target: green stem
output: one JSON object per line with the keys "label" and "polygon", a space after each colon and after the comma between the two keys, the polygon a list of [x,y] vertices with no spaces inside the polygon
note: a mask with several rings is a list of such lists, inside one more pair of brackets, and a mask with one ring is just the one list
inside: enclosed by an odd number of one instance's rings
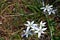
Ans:
{"label": "green stem", "polygon": [[52,31],[53,33],[52,28],[50,25],[48,15],[45,15],[47,20],[48,24],[50,30],[51,40],[53,40],[53,36],[52,33],[53,35]]}

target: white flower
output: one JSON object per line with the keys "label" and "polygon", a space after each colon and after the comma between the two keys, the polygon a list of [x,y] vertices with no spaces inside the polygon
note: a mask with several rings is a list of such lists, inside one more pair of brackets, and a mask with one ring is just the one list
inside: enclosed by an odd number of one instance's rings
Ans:
{"label": "white flower", "polygon": [[53,10],[48,11],[49,15],[51,15],[51,13],[55,14],[55,12],[57,9]]}
{"label": "white flower", "polygon": [[44,12],[49,11],[53,9],[52,7],[54,6],[52,5],[49,6],[49,5],[49,4],[45,6],[47,7],[44,7],[40,8],[45,10],[43,10]]}
{"label": "white flower", "polygon": [[23,33],[22,38],[24,36],[29,37],[27,36],[32,35],[38,33],[38,38],[42,35],[40,34],[45,32],[44,31],[48,28],[42,28],[45,26],[46,22],[42,22],[41,20],[40,25],[40,27],[38,27],[38,24],[34,24],[34,21],[30,22],[31,21],[27,21],[28,24],[23,24],[27,26],[27,28],[28,29],[24,30],[24,35]]}
{"label": "white flower", "polygon": [[24,34],[27,38],[29,34],[33,34],[29,31],[31,31],[30,28],[32,29],[36,29],[37,24],[34,24],[34,21],[30,22],[31,21],[27,21],[28,24],[23,24],[27,26],[27,28],[25,32],[24,30],[25,34]]}
{"label": "white flower", "polygon": [[35,26],[37,26],[37,24],[34,24],[34,21],[30,22],[31,21],[27,21],[28,24],[23,24],[27,26],[27,32],[30,28],[35,29]]}
{"label": "white flower", "polygon": [[40,38],[42,32],[43,34],[44,32],[47,28],[43,28],[44,25],[45,27],[46,22],[42,23],[42,21],[40,22],[40,26],[36,31],[35,29],[34,33],[38,33],[38,38]]}
{"label": "white flower", "polygon": [[44,32],[47,28],[38,27],[40,28],[38,29],[33,33],[38,33],[38,38],[40,38],[42,32],[43,34]]}
{"label": "white flower", "polygon": [[31,30],[27,30],[29,31],[25,30],[27,31],[23,30],[24,34],[21,36],[24,37],[24,36],[28,37],[28,35],[32,35],[32,34]]}
{"label": "white flower", "polygon": [[44,10],[42,11],[45,12],[47,11],[49,14],[49,16],[52,12],[54,15],[56,10],[53,10],[52,6],[53,8],[53,5],[49,5],[51,6],[48,5],[50,4],[46,5],[46,7],[39,8]]}

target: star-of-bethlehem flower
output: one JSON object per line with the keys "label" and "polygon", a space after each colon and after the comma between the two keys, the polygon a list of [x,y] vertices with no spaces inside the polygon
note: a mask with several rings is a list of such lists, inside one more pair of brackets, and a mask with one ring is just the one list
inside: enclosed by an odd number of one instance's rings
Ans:
{"label": "star-of-bethlehem flower", "polygon": [[32,35],[33,33],[32,34],[31,30],[26,31],[28,30],[25,31],[24,29],[23,32],[26,33],[21,36],[24,37],[24,36],[28,37],[28,35]]}
{"label": "star-of-bethlehem flower", "polygon": [[[48,28],[42,28],[45,26],[46,22],[43,23],[41,20],[40,25],[40,27],[36,30],[34,32],[35,34],[38,33],[38,37],[39,39],[42,33],[44,34],[44,31]],[[32,30],[34,30],[33,28]]]}
{"label": "star-of-bethlehem flower", "polygon": [[[43,34],[44,32],[47,28],[42,28],[45,26],[46,22],[42,22],[41,20],[40,25],[40,27],[38,27],[38,24],[34,24],[34,21],[30,22],[31,21],[27,21],[28,24],[23,24],[27,26],[26,32],[24,29],[24,33],[26,33],[21,36],[25,36],[28,37],[28,35],[32,35],[34,33],[34,34],[38,33],[38,38],[40,38],[42,32]],[[31,32],[32,30],[33,32],[33,33]]]}
{"label": "star-of-bethlehem flower", "polygon": [[49,14],[49,16],[52,12],[54,15],[56,10],[53,10],[52,6],[53,8],[53,5],[49,5],[51,6],[48,5],[50,4],[46,5],[46,7],[39,8],[44,10],[42,11],[45,12],[47,11]]}
{"label": "star-of-bethlehem flower", "polygon": [[29,34],[31,34],[30,28],[35,29],[37,28],[34,26],[37,26],[37,24],[34,24],[34,21],[30,22],[31,21],[27,21],[28,24],[24,24],[26,27],[27,25],[27,28],[24,35],[23,36],[25,35],[27,38]]}

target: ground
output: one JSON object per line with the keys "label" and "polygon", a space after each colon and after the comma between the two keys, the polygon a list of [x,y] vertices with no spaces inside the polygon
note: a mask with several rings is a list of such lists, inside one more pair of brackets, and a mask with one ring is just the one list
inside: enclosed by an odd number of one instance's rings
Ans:
{"label": "ground", "polygon": [[[33,21],[34,19],[35,23],[39,23],[41,20],[45,22],[47,22],[45,15],[44,15],[42,10],[39,9],[42,7],[42,1],[40,0],[0,0],[0,23],[3,23],[1,24],[0,25],[0,40],[50,40],[51,38],[50,34],[50,30],[48,26],[48,22],[46,25],[46,27],[49,29],[46,30],[46,34],[42,35],[40,39],[39,39],[35,36],[29,36],[28,38],[22,37],[20,36],[23,34],[23,30],[26,29],[26,26],[23,24],[27,22],[25,21],[29,21],[27,20],[32,21]],[[50,20],[51,19],[53,21],[50,21],[51,23],[54,22],[53,25],[53,29],[54,27],[53,32],[53,39],[56,40],[60,40],[60,1],[58,0],[44,0],[46,6],[46,4],[54,5],[54,8],[59,9],[57,10],[55,15],[53,14],[52,14],[48,16]]]}

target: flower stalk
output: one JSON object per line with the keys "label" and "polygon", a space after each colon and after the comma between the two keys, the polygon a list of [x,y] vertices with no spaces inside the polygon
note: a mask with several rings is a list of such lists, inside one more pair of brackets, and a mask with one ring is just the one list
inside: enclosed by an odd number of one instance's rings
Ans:
{"label": "flower stalk", "polygon": [[50,31],[51,39],[52,40],[53,40],[53,34],[52,36],[53,32],[51,25],[50,27],[49,19],[48,15],[44,15],[46,16],[46,18],[48,25]]}

